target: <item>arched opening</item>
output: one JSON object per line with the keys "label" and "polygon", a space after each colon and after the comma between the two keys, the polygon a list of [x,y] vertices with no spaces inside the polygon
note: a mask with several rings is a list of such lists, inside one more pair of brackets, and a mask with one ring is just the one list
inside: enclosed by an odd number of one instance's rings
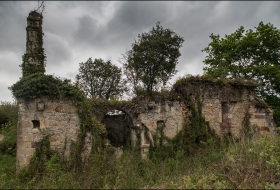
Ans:
{"label": "arched opening", "polygon": [[107,138],[110,142],[111,145],[115,147],[121,147],[125,149],[131,149],[133,146],[134,140],[133,121],[130,115],[123,111],[119,110],[112,110],[106,113],[101,121],[104,125],[105,125],[107,133]]}

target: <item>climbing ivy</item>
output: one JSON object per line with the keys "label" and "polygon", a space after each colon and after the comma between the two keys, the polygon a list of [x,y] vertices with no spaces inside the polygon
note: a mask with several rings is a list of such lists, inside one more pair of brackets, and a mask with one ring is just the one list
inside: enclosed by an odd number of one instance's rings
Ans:
{"label": "climbing ivy", "polygon": [[[26,48],[28,51],[23,56],[23,60],[22,65],[20,65],[22,69],[22,73],[23,77],[36,73],[45,73],[46,56],[44,52],[43,43],[43,38],[44,34],[42,31],[42,25],[43,19],[39,19],[39,26],[28,26],[27,29],[27,34],[30,35],[34,35],[27,38],[33,37],[36,39],[35,42],[29,41],[27,41]],[[43,18],[42,14],[39,13],[35,11],[31,11],[28,15],[38,16],[42,18]],[[29,45],[33,46],[31,45],[37,46],[33,48],[29,46],[28,42],[35,43]]]}
{"label": "climbing ivy", "polygon": [[28,181],[34,177],[36,178],[40,178],[42,175],[45,169],[45,165],[48,160],[56,153],[50,149],[50,144],[49,137],[50,136],[46,135],[41,139],[41,141],[37,143],[37,146],[34,154],[30,161],[29,165],[27,167],[23,168],[19,174],[19,179],[24,180],[28,180]]}
{"label": "climbing ivy", "polygon": [[169,138],[165,136],[162,128],[160,131],[160,139],[155,138],[155,144],[150,146],[149,153],[149,159],[163,158],[161,159],[169,158],[173,158],[177,156],[177,152],[182,152],[186,155],[190,155],[194,153],[201,148],[205,147],[205,145],[210,143],[215,146],[220,144],[220,138],[216,134],[214,130],[209,127],[209,122],[207,122],[202,114],[202,102],[198,96],[193,99],[189,96],[182,96],[183,101],[189,110],[189,114],[186,116],[184,125],[174,138]]}
{"label": "climbing ivy", "polygon": [[[72,84],[70,80],[65,79],[63,80],[59,78],[52,75],[47,75],[40,73],[34,73],[36,74],[31,74],[22,78],[17,82],[9,88],[12,92],[14,97],[17,98],[32,99],[39,98],[42,96],[47,96],[50,98],[70,98],[77,103],[79,119],[80,119],[80,128],[76,142],[72,142],[71,155],[69,167],[78,168],[83,165],[82,153],[84,149],[85,145],[85,139],[88,132],[92,137],[92,153],[98,152],[104,148],[104,139],[105,129],[104,125],[93,119],[91,105],[85,95],[83,91],[76,86]],[[30,165],[32,165],[27,170],[32,173],[35,168],[37,168],[34,175],[40,171],[44,164],[41,159],[37,158],[40,153],[35,153],[32,159],[37,161],[35,163],[31,162]],[[42,143],[48,140],[45,136],[42,141]],[[35,152],[38,152],[37,148]]]}
{"label": "climbing ivy", "polygon": [[23,98],[32,99],[37,98],[41,96],[49,96],[53,98],[67,97],[76,99],[76,100],[80,101],[84,99],[85,97],[84,92],[77,87],[73,85],[72,85],[70,80],[66,79],[63,80],[59,78],[52,75],[47,75],[40,73],[36,73],[22,78],[17,82],[10,87],[9,88],[12,92],[13,96],[16,98]]}

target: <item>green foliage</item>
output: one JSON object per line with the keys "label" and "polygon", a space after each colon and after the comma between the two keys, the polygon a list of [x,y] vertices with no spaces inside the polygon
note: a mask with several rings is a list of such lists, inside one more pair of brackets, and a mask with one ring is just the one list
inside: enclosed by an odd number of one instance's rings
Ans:
{"label": "green foliage", "polygon": [[121,69],[116,66],[112,64],[110,60],[106,62],[101,59],[95,59],[93,62],[91,58],[90,58],[84,63],[82,62],[80,63],[79,74],[76,75],[76,81],[79,87],[85,91],[88,97],[92,98],[96,97],[103,98],[107,100],[113,95],[119,95],[123,92],[125,88],[123,82],[121,78]]}
{"label": "green foliage", "polygon": [[139,84],[140,88],[144,88],[147,92],[151,92],[157,88],[159,84],[165,85],[166,83],[176,72],[175,68],[178,62],[178,57],[181,55],[178,48],[182,47],[183,39],[170,29],[164,29],[159,22],[150,31],[138,35],[138,41],[132,44],[132,50],[128,51],[124,57],[125,61],[124,66],[124,71],[128,81],[133,85],[135,91],[139,90]]}
{"label": "green foliage", "polygon": [[7,102],[0,102],[0,127],[5,124],[8,123],[16,124],[17,122],[17,114],[18,108],[16,104],[15,103]]}
{"label": "green foliage", "polygon": [[220,175],[230,182],[233,188],[248,189],[252,189],[261,188],[263,189],[268,187],[276,189],[276,185],[280,183],[280,158],[279,139],[268,138],[265,136],[256,141],[252,141],[248,139],[238,143],[232,142],[227,151],[224,157],[219,165],[217,165],[217,169],[222,173]]}
{"label": "green foliage", "polygon": [[206,48],[202,50],[208,54],[204,61],[205,65],[204,67],[205,75],[211,76],[215,78],[242,78],[254,80],[262,84],[256,91],[257,95],[267,102],[275,111],[274,120],[278,127],[280,124],[279,114],[280,106],[279,108],[280,82],[280,69],[279,61],[280,57],[279,53],[280,47],[280,30],[275,27],[270,23],[265,24],[261,21],[254,31],[252,29],[245,31],[242,26],[233,33],[222,38],[218,35],[210,34],[211,41],[212,40]]}
{"label": "green foliage", "polygon": [[92,145],[91,154],[95,154],[99,153],[104,150],[105,146],[105,142],[106,130],[105,126],[98,121],[92,118],[92,111],[91,105],[88,99],[84,99],[84,100],[78,102],[78,111],[80,122],[81,120],[80,126],[80,130],[76,142],[72,142],[72,147],[69,166],[74,169],[79,171],[79,170],[83,169],[87,161],[88,160],[83,160],[82,155],[83,150],[84,152],[85,140],[87,133],[91,134],[92,136]]}
{"label": "green foliage", "polygon": [[54,151],[50,149],[50,147],[49,136],[47,135],[43,137],[43,139],[39,142],[38,143],[35,152],[28,165],[24,168],[23,168],[19,174],[19,178],[23,181],[30,180],[37,180],[41,178],[44,171],[46,167],[45,167],[48,160],[54,155]]}
{"label": "green foliage", "polygon": [[175,89],[181,86],[183,87],[190,83],[201,84],[205,83],[206,84],[215,83],[221,86],[224,85],[245,86],[250,88],[254,88],[260,85],[257,82],[243,78],[216,78],[212,76],[208,75],[204,75],[200,76],[199,75],[195,76],[191,75],[187,75],[184,77],[182,77],[177,80],[173,86],[173,89]]}
{"label": "green foliage", "polygon": [[22,78],[17,82],[10,87],[9,88],[12,92],[14,97],[19,98],[23,98],[32,99],[37,98],[41,96],[49,96],[53,98],[66,97],[70,97],[77,100],[83,100],[84,98],[84,93],[76,86],[72,85],[68,79],[63,80],[57,77],[51,75],[47,75],[39,73],[36,73]]}
{"label": "green foliage", "polygon": [[16,159],[15,155],[0,155],[0,188],[3,189],[15,189],[18,182],[18,180],[15,175],[16,167]]}
{"label": "green foliage", "polygon": [[10,155],[15,156],[16,152],[16,142],[17,136],[16,138],[17,132],[17,118],[18,114],[17,111],[18,107],[14,104],[9,102],[1,102],[0,109],[0,118],[5,118],[4,123],[0,123],[0,135],[3,135],[3,140],[0,141],[0,156],[3,155]]}

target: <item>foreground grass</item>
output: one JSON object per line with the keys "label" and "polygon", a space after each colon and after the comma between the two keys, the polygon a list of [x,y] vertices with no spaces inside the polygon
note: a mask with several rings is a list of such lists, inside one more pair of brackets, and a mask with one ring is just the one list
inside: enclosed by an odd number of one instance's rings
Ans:
{"label": "foreground grass", "polygon": [[46,164],[46,168],[42,174],[38,174],[32,178],[27,178],[15,174],[15,157],[8,155],[0,155],[0,188],[75,188],[79,189],[92,188],[117,189],[121,188],[130,189],[141,189],[161,188],[168,189],[173,188],[210,189],[208,188],[254,189],[258,188],[265,189],[272,189],[279,188],[280,170],[280,146],[279,139],[272,139],[263,137],[254,142],[248,140],[236,143],[232,143],[227,147],[213,148],[209,147],[198,152],[194,155],[187,157],[178,152],[176,158],[172,158],[164,160],[142,160],[138,154],[126,151],[122,157],[118,159],[105,152],[93,155],[88,164],[81,171],[74,171],[66,167],[67,163],[60,162],[58,156],[54,155]]}

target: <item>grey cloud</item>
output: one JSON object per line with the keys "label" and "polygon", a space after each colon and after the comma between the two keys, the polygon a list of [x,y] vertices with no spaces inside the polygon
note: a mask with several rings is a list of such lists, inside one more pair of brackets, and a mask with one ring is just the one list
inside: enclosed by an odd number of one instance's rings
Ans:
{"label": "grey cloud", "polygon": [[[46,1],[45,3],[47,12],[44,16],[43,29],[47,37],[43,39],[47,57],[47,71],[56,73],[68,77],[73,78],[77,73],[77,65],[79,61],[84,61],[90,56],[97,58],[101,57],[106,60],[110,59],[115,64],[122,53],[131,48],[131,45],[140,33],[149,31],[159,20],[164,28],[169,28],[185,39],[183,46],[180,50],[182,55],[177,66],[178,74],[175,78],[186,73],[191,73],[193,74],[202,73],[203,61],[206,54],[200,51],[209,44],[210,40],[209,36],[211,33],[218,34],[222,37],[233,32],[242,25],[247,29],[257,26],[260,21],[270,22],[279,28],[280,24],[279,20],[280,2],[270,1],[272,2],[227,1],[229,2],[221,1],[207,2],[195,1],[150,2],[146,1],[142,2],[127,2],[123,1],[119,2],[87,1],[54,2]],[[0,101],[11,93],[5,88],[16,81],[21,75],[21,70],[18,66],[21,62],[21,57],[25,51],[26,30],[25,32],[27,14],[37,6],[37,2],[4,2],[0,1],[0,68],[1,81],[0,88]]]}
{"label": "grey cloud", "polygon": [[67,47],[67,42],[64,41],[60,36],[47,32],[45,32],[47,37],[45,38],[44,39],[44,44],[45,52],[47,56],[47,69],[49,65],[50,67],[54,66],[57,67],[60,65],[65,64],[71,60],[72,58],[72,54],[68,46]]}
{"label": "grey cloud", "polygon": [[88,15],[81,16],[83,17],[78,18],[79,22],[78,28],[74,33],[73,31],[73,36],[76,40],[84,42],[92,42],[97,32],[97,20]]}

